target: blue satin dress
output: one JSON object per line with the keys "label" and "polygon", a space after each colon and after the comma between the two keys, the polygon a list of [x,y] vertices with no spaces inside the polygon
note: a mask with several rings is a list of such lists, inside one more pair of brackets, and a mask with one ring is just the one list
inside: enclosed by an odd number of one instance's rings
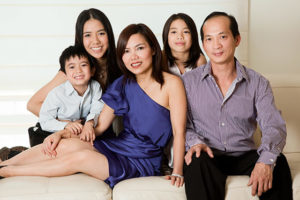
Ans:
{"label": "blue satin dress", "polygon": [[122,76],[113,82],[113,83],[102,97],[103,101],[114,110],[115,115],[123,116],[124,129],[116,138],[98,139],[94,140],[94,147],[101,153],[107,157],[109,165],[109,177],[104,181],[112,187],[120,181],[129,178],[160,175],[160,171],[163,149],[171,138],[172,134],[172,129],[170,119],[170,111],[157,103],[148,96],[137,83],[135,80],[129,80],[123,85],[123,76]]}

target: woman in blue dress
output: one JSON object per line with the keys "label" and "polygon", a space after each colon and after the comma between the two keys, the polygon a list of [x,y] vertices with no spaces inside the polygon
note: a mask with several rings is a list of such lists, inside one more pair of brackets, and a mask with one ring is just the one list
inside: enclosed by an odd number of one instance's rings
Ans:
{"label": "woman in blue dress", "polygon": [[[160,175],[160,170],[163,147],[167,144],[173,133],[174,147],[174,167],[172,175],[167,177],[173,185],[183,186],[183,166],[186,116],[186,100],[184,88],[180,78],[162,71],[160,46],[155,36],[145,24],[132,24],[125,28],[120,35],[117,46],[117,61],[124,75],[114,82],[103,96],[105,105],[99,117],[95,132],[91,132],[78,136],[71,135],[67,130],[57,132],[47,137],[43,144],[34,147],[12,158],[1,163],[0,176],[5,177],[27,175],[50,176],[61,176],[73,174],[79,172],[85,173],[106,182],[112,187],[121,180],[136,177]],[[123,116],[124,122],[124,130],[115,138],[93,140],[96,136],[101,135],[112,122],[116,115]]]}

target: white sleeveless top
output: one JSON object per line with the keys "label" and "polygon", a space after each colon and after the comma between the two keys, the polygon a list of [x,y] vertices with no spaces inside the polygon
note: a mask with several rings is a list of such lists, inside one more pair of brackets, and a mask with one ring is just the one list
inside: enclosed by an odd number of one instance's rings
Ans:
{"label": "white sleeveless top", "polygon": [[[169,69],[170,73],[171,73],[178,76],[182,76],[184,74],[181,74],[179,69],[177,65],[174,63],[174,65],[170,67],[169,65]],[[192,70],[193,68],[190,66],[189,66],[185,68],[185,72],[184,73]]]}

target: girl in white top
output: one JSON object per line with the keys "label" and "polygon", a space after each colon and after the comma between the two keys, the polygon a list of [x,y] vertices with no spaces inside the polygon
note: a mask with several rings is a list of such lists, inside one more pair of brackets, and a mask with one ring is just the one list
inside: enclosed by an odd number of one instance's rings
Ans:
{"label": "girl in white top", "polygon": [[163,52],[165,69],[172,73],[180,76],[184,74],[184,73],[204,64],[206,64],[206,59],[202,52],[200,47],[198,38],[198,34],[195,23],[191,17],[183,13],[177,13],[179,14],[174,14],[169,17],[164,26],[163,32],[163,36],[164,54]]}
{"label": "girl in white top", "polygon": [[[184,13],[178,13],[170,16],[166,22],[163,29],[163,43],[164,47],[163,54],[163,60],[164,70],[176,75],[181,76],[186,72],[190,71],[199,66],[206,64],[206,59],[202,52],[199,44],[197,28],[192,18]],[[169,161],[168,165],[172,168],[173,166],[173,145],[171,141],[166,149],[166,153]],[[166,174],[168,170],[163,167]]]}

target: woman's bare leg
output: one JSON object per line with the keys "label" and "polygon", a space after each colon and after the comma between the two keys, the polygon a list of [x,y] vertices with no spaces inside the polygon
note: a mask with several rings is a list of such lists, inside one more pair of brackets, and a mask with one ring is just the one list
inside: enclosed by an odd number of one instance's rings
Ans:
{"label": "woman's bare leg", "polygon": [[[53,159],[53,158],[49,156],[44,154],[42,151],[42,144],[40,144],[24,151],[13,157],[0,163],[0,165],[24,165],[26,164],[38,162],[46,160]],[[68,139],[62,139],[59,143],[56,149],[57,155],[56,157],[59,157],[71,152],[74,152],[80,150],[87,149],[94,150],[93,146],[91,146],[91,144],[87,142],[85,142],[77,138],[72,138]]]}
{"label": "woman's bare leg", "polygon": [[105,180],[109,175],[108,161],[106,157],[95,150],[90,150],[86,149],[84,150],[78,151],[66,154],[66,155],[59,157],[25,165],[11,166],[7,166],[0,169],[0,176],[6,177],[17,176],[44,176],[49,177],[70,175],[75,173],[80,172],[87,174],[101,180]]}

